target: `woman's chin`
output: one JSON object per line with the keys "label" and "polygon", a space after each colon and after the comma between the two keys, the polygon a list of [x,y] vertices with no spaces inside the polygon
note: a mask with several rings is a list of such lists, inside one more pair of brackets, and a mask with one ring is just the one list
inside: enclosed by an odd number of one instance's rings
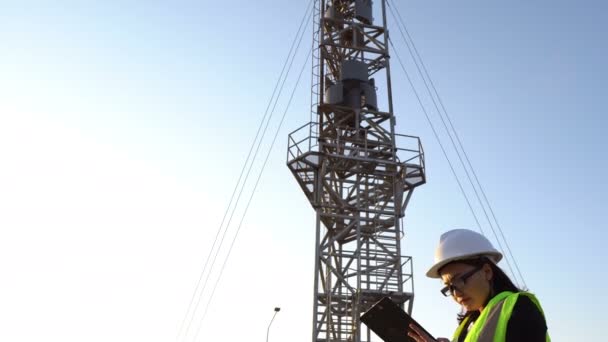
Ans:
{"label": "woman's chin", "polygon": [[464,301],[461,304],[465,311],[469,312],[470,311],[480,310],[479,309],[479,307],[474,305],[474,303],[469,299]]}

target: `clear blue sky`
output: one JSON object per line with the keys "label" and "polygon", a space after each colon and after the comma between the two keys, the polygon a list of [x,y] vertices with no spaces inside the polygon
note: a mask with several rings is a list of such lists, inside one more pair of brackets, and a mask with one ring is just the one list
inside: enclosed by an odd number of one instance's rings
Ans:
{"label": "clear blue sky", "polygon": [[[241,1],[230,2],[42,1],[0,2],[0,301],[0,340],[15,341],[174,341],[204,262],[307,2]],[[450,114],[508,240],[527,283],[543,302],[553,341],[598,340],[604,337],[605,289],[607,183],[603,174],[607,165],[605,131],[608,127],[604,102],[607,91],[607,6],[601,1],[544,1],[499,3],[478,1],[410,1],[397,4]],[[197,341],[264,340],[274,305],[283,307],[273,323],[270,341],[308,341],[311,337],[314,246],[314,213],[285,166],[287,134],[308,121],[310,72],[307,68],[286,119]],[[407,213],[403,253],[414,256],[416,296],[413,315],[437,336],[451,335],[455,327],[456,304],[440,296],[438,282],[423,277],[441,232],[456,227],[475,228],[475,223],[398,64],[393,57],[394,98],[398,132],[421,136],[426,153],[428,182],[415,193]],[[288,95],[311,43],[307,33],[283,95]],[[400,57],[408,58],[406,49],[393,23],[389,26]],[[283,96],[268,132],[272,135],[287,101]],[[238,222],[236,217],[225,240],[230,241]]]}

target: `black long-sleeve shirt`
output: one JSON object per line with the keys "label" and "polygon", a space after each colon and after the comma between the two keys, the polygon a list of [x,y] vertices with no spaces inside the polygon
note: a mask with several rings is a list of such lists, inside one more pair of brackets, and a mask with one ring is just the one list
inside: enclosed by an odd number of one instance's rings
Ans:
{"label": "black long-sleeve shirt", "polygon": [[[506,342],[546,342],[546,337],[547,327],[545,319],[535,304],[526,296],[519,296],[507,325]],[[469,328],[473,322],[470,322],[468,326],[459,338],[459,342],[464,342]]]}
{"label": "black long-sleeve shirt", "polygon": [[507,325],[506,342],[546,342],[546,337],[547,327],[545,319],[543,315],[529,297],[525,296],[519,296]]}

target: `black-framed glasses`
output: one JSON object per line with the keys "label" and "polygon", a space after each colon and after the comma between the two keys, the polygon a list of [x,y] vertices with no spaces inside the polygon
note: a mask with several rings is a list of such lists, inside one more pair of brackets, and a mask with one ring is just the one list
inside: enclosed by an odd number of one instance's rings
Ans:
{"label": "black-framed glasses", "polygon": [[466,280],[476,273],[478,271],[482,269],[483,265],[478,266],[471,270],[450,281],[445,287],[441,289],[441,293],[446,297],[455,295],[454,294],[455,289],[460,291],[466,284]]}

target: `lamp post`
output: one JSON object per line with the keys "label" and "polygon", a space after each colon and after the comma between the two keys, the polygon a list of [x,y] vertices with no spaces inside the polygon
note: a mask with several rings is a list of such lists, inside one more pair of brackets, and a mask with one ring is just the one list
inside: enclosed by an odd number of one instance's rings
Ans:
{"label": "lamp post", "polygon": [[267,333],[267,335],[266,342],[268,342],[269,335],[269,331],[272,323],[276,315],[280,310],[280,307],[275,307],[274,310],[274,314],[268,326]]}

